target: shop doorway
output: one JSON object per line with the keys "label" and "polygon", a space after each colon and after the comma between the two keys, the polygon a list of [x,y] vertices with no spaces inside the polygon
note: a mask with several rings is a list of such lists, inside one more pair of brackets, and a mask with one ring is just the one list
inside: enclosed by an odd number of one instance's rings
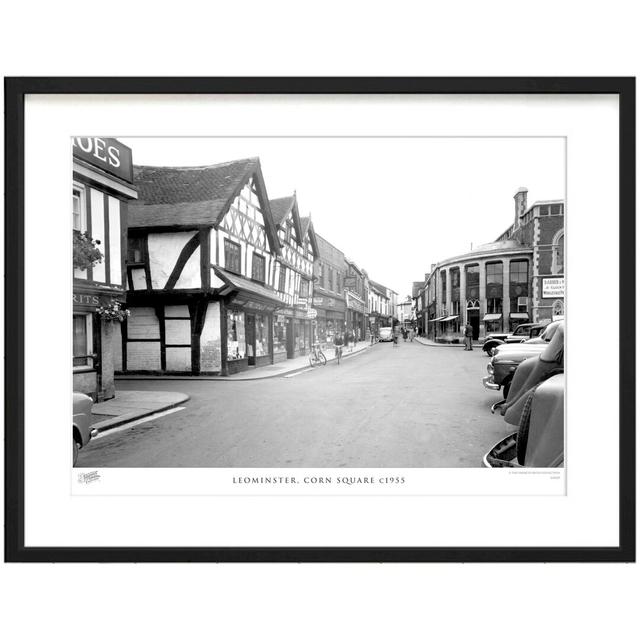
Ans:
{"label": "shop doorway", "polygon": [[248,364],[251,366],[255,366],[256,362],[255,352],[256,342],[256,322],[255,315],[251,314],[246,314],[246,339],[248,359]]}
{"label": "shop doorway", "polygon": [[294,327],[294,323],[292,319],[288,318],[286,320],[286,348],[287,358],[290,359],[294,357],[295,342]]}
{"label": "shop doorway", "polygon": [[473,340],[478,340],[479,336],[480,328],[480,314],[479,309],[467,309],[467,317],[468,321],[471,325],[473,330]]}

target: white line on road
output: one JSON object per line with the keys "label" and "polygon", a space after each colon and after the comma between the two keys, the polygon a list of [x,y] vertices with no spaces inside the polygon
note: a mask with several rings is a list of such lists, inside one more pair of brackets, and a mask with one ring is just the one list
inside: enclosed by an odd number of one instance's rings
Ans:
{"label": "white line on road", "polygon": [[182,406],[155,413],[131,422],[126,423],[120,426],[109,429],[99,433],[91,440],[93,441],[103,438],[103,437],[126,430],[130,428],[149,421],[166,416],[185,409],[186,407]]}
{"label": "white line on road", "polygon": [[285,378],[290,378],[313,370],[313,368],[308,368],[300,371],[289,374],[282,376]]}

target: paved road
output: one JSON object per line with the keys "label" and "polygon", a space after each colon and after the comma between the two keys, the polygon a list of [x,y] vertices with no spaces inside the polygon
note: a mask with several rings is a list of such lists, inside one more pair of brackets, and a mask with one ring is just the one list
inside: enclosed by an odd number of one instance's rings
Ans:
{"label": "paved road", "polygon": [[488,361],[480,349],[465,353],[461,348],[433,347],[402,341],[397,348],[390,343],[378,344],[361,354],[293,377],[240,382],[186,380],[121,381],[117,388],[182,391],[192,396],[184,410],[96,440],[80,453],[79,467],[464,467],[478,467],[485,452],[510,430],[502,418],[491,414],[488,407],[502,395],[485,390],[480,382]]}

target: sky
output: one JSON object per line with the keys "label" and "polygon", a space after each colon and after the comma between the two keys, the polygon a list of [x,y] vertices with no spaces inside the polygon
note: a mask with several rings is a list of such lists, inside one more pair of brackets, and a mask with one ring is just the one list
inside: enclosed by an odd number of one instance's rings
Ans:
{"label": "sky", "polygon": [[344,252],[346,256],[368,272],[370,278],[396,291],[402,298],[410,293],[412,282],[423,280],[431,265],[494,240],[514,221],[514,195],[521,186],[528,189],[528,202],[565,198],[565,138],[485,138],[396,138],[273,137],[269,138],[119,138],[120,141],[132,148],[134,164],[164,166],[200,166],[257,156],[260,160],[268,196],[272,199],[290,195],[296,191],[301,215],[311,215],[316,232]]}

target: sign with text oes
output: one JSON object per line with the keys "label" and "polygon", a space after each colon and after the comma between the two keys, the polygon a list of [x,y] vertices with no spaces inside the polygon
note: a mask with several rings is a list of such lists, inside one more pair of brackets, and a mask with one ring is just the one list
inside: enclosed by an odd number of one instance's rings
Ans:
{"label": "sign with text oes", "polygon": [[85,137],[72,137],[73,155],[102,170],[133,184],[133,176],[132,153],[130,148],[113,138]]}
{"label": "sign with text oes", "polygon": [[565,292],[565,284],[564,277],[559,277],[555,278],[542,278],[542,298],[564,298]]}

